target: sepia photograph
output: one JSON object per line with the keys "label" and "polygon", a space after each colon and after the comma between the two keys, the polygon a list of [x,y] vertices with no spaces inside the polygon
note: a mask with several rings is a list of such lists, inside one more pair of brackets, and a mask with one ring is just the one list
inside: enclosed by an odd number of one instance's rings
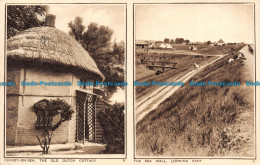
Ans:
{"label": "sepia photograph", "polygon": [[6,85],[5,124],[5,157],[45,157],[61,155],[71,155],[86,158],[95,155],[100,155],[109,159],[111,154],[125,158],[126,151],[126,70],[126,4],[60,4],[5,4],[6,20],[6,62],[5,81],[11,84]]}
{"label": "sepia photograph", "polygon": [[256,59],[255,54],[255,14],[254,3],[174,3],[170,4],[134,4],[134,71],[134,104],[135,158],[214,158],[245,158],[254,159],[256,155],[255,130],[255,102],[256,98],[255,87],[257,86],[255,70]]}
{"label": "sepia photograph", "polygon": [[167,164],[178,165],[200,164],[211,165],[259,165],[260,141],[260,115],[258,110],[260,106],[260,82],[258,48],[259,50],[260,0],[167,0],[162,2],[158,0],[73,0],[34,1],[30,0],[0,0],[0,122],[0,165],[54,164],[97,165]]}

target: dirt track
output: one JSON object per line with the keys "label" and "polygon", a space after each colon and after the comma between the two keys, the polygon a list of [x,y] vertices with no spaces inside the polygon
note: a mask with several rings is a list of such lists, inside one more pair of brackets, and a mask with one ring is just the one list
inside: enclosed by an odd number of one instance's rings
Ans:
{"label": "dirt track", "polygon": [[[149,95],[149,97],[146,97],[138,102],[136,105],[136,124],[146,115],[150,112],[154,110],[157,106],[170,96],[182,86],[163,86],[161,87]],[[172,80],[175,82],[180,82],[178,81],[185,83],[193,76],[204,68],[213,63],[219,60],[225,56],[226,55],[219,55],[219,57],[211,62],[202,66],[199,68],[195,70],[189,72],[180,78],[176,80]]]}
{"label": "dirt track", "polygon": [[[241,152],[245,156],[252,156],[254,155],[255,147],[254,149],[255,143],[255,132],[254,123],[255,125],[254,117],[254,107],[251,108],[246,108],[243,113],[239,115],[237,121],[233,127],[238,128],[240,129],[240,133],[236,136],[240,136],[243,137],[248,140]],[[246,60],[244,60],[243,73],[246,78],[246,81],[253,81],[254,83],[255,76],[254,72],[255,66],[254,62],[255,60],[255,55],[251,53],[250,52],[247,45],[241,49],[240,52],[242,52],[245,56]],[[246,92],[246,97],[250,103],[250,105],[254,105],[254,86],[246,86],[246,82],[242,82],[242,84],[241,88],[243,88]]]}
{"label": "dirt track", "polygon": [[254,80],[254,72],[255,74],[254,67],[254,55],[250,53],[247,45],[241,49],[240,52],[242,52],[245,56],[246,60],[245,61],[245,73],[248,79],[249,77],[249,80]]}

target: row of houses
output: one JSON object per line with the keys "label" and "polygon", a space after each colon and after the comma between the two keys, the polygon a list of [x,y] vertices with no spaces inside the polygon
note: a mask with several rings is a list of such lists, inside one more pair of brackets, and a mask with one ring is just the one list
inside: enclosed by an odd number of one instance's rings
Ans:
{"label": "row of houses", "polygon": [[142,49],[146,48],[147,50],[147,48],[152,49],[173,49],[172,45],[168,43],[150,43],[147,41],[136,41],[136,42],[135,44],[137,48],[142,48]]}
{"label": "row of houses", "polygon": [[[143,41],[138,40],[135,44],[137,48],[142,48],[142,49],[146,48],[151,49],[173,49],[172,45],[168,43],[160,42],[155,42]],[[210,43],[209,46],[220,46],[231,45],[231,43],[229,43],[226,44],[221,38],[218,42]],[[194,42],[190,42],[192,43],[184,43],[182,44],[189,45],[199,45],[204,43]],[[232,43],[232,44],[236,44],[234,43]]]}

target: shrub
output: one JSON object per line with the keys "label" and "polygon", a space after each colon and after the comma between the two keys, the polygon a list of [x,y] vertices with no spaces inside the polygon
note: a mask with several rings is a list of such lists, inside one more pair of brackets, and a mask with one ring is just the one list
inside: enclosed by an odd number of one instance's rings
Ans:
{"label": "shrub", "polygon": [[[59,99],[53,100],[48,100],[44,99],[34,104],[33,109],[37,116],[37,120],[35,125],[36,129],[42,131],[43,135],[42,133],[43,140],[40,139],[40,137],[36,136],[43,150],[43,154],[47,154],[50,146],[52,134],[53,130],[54,131],[64,122],[71,119],[72,115],[74,112],[69,104],[68,104],[64,101]],[[57,123],[53,123],[53,117],[59,115],[59,119]]]}
{"label": "shrub", "polygon": [[111,154],[111,153],[118,154],[123,154],[124,152],[124,139],[125,135],[124,130],[124,105],[122,104],[116,103],[111,107],[113,108],[109,108],[105,109],[105,111],[98,114],[98,119],[103,129],[104,135],[104,143],[106,143],[107,144],[106,153]]}

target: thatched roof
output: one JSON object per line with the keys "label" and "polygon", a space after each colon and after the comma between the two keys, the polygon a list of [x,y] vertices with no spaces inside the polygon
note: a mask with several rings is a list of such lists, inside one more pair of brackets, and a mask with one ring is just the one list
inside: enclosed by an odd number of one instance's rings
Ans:
{"label": "thatched roof", "polygon": [[28,29],[11,38],[7,40],[7,58],[9,59],[21,61],[25,62],[30,62],[38,64],[49,64],[54,66],[57,65],[68,68],[79,69],[85,74],[89,74],[90,73],[96,75],[98,80],[104,80],[104,76],[99,70],[96,64],[89,54],[84,49],[78,42],[67,34],[55,28],[51,27],[43,26],[45,27],[37,27]]}
{"label": "thatched roof", "polygon": [[217,42],[219,43],[223,43],[225,42],[221,39]]}

